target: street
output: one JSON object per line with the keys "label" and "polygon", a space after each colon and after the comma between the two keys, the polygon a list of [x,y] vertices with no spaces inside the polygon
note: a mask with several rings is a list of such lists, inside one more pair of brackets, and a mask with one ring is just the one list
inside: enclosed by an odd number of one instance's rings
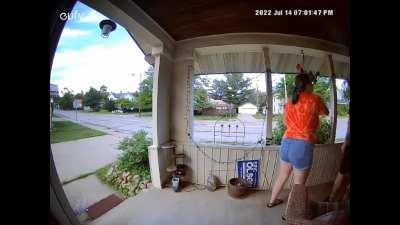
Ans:
{"label": "street", "polygon": [[[201,142],[214,143],[214,135],[215,133],[216,142],[232,142],[237,141],[238,143],[251,144],[255,144],[261,137],[265,138],[265,127],[264,120],[254,118],[250,115],[243,114],[239,114],[238,119],[230,122],[226,121],[202,120],[194,120],[193,128],[194,132],[193,137],[195,142]],[[76,117],[75,111],[65,111],[55,110],[55,114],[64,117],[75,120],[77,116],[77,122],[88,125],[96,126],[129,135],[139,130],[145,130],[151,138],[152,128],[152,117],[139,117],[135,114],[101,114],[82,112],[78,112]],[[347,126],[347,118],[338,118],[337,122],[336,139],[340,139],[345,137]],[[217,131],[221,130],[221,125],[223,125],[223,133]],[[276,127],[276,122],[274,122],[272,127]],[[230,124],[232,128],[228,128]]]}

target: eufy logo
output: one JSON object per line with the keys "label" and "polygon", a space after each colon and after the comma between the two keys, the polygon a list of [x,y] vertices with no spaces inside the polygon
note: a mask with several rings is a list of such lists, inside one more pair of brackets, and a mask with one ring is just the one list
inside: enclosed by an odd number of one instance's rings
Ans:
{"label": "eufy logo", "polygon": [[79,12],[75,11],[68,13],[64,12],[60,13],[60,16],[59,16],[61,20],[65,21],[66,20],[79,20],[81,18],[81,14]]}

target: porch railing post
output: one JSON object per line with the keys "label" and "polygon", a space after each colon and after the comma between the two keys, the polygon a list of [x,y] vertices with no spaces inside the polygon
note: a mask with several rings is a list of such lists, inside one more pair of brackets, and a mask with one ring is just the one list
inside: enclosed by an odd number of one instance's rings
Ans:
{"label": "porch railing post", "polygon": [[334,143],[335,141],[336,136],[337,120],[337,95],[336,78],[334,65],[332,55],[328,55],[328,57],[330,65],[331,77],[330,75],[331,83],[331,93],[330,106],[331,104],[330,111],[330,118],[332,126],[331,125],[330,138],[329,143]]}
{"label": "porch railing post", "polygon": [[263,48],[264,57],[265,65],[266,87],[267,97],[266,104],[267,108],[266,113],[266,145],[272,144],[272,120],[273,108],[272,83],[271,68],[271,64],[269,50],[268,48]]}

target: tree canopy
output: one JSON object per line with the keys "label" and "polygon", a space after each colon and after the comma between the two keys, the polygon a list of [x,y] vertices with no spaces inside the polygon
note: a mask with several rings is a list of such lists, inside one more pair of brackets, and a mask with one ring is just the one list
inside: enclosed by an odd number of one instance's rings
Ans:
{"label": "tree canopy", "polygon": [[[317,80],[316,84],[314,86],[314,92],[321,96],[321,97],[324,101],[326,103],[330,101],[330,96],[331,88],[330,79],[327,77],[318,77]],[[295,75],[286,75],[286,85],[288,98],[291,98],[295,85]],[[278,98],[283,100],[285,99],[284,80],[285,79],[281,79],[281,81],[279,81],[275,87],[274,92],[277,93]]]}
{"label": "tree canopy", "polygon": [[250,88],[251,84],[251,79],[247,78],[245,79],[242,73],[232,73],[230,74],[225,74],[226,80],[214,80],[211,86],[212,88],[210,92],[211,98],[218,100],[223,100],[228,103],[238,106],[250,100],[250,96],[255,90]]}

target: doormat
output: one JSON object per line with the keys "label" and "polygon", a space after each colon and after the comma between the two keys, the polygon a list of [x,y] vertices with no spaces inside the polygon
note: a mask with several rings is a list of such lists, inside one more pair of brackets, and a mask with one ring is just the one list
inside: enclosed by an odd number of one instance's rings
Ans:
{"label": "doormat", "polygon": [[89,218],[93,220],[99,217],[107,212],[119,204],[124,200],[113,194],[92,205],[87,208],[87,213]]}

